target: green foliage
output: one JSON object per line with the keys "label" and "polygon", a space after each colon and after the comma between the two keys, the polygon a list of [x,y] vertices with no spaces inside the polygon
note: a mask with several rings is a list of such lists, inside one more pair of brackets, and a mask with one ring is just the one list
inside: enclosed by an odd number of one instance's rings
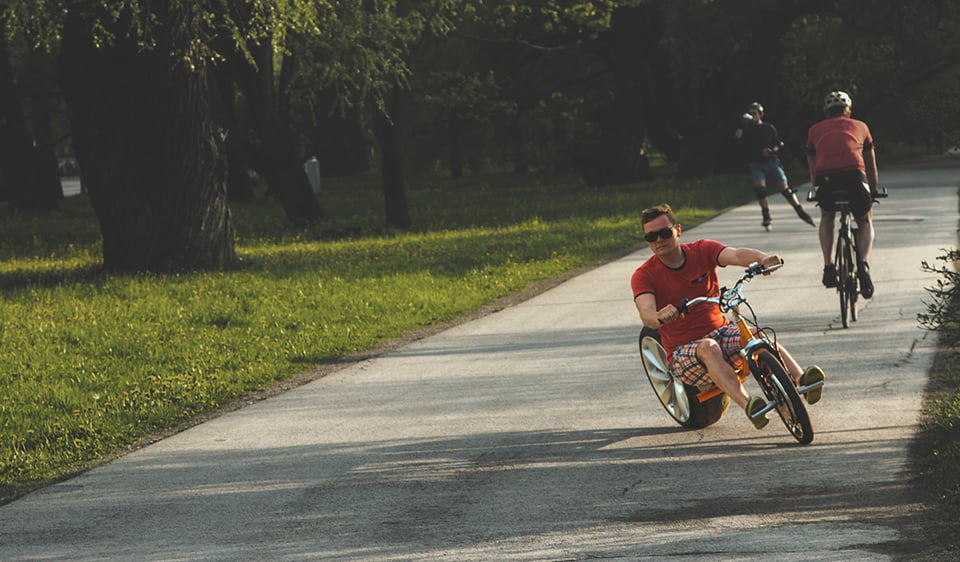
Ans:
{"label": "green foliage", "polygon": [[960,345],[960,333],[955,329],[938,334],[941,347],[934,361],[930,383],[927,390],[927,399],[918,437],[912,446],[914,453],[914,466],[924,480],[928,499],[937,509],[937,517],[929,532],[937,536],[940,541],[956,541],[956,523],[960,517],[960,429],[960,354],[957,350]]}
{"label": "green foliage", "polygon": [[917,316],[922,327],[937,331],[938,349],[931,372],[931,379],[927,389],[927,400],[918,438],[914,444],[915,467],[924,478],[930,498],[938,510],[936,519],[928,532],[936,536],[939,543],[948,544],[956,540],[956,522],[960,516],[960,417],[960,290],[958,286],[959,277],[955,266],[960,254],[955,248],[936,258],[945,262],[940,266],[932,266],[924,261],[922,265],[924,271],[938,275],[936,287],[926,289],[934,299],[927,303],[927,311]]}
{"label": "green foliage", "polygon": [[[960,134],[952,124],[960,121],[960,71],[954,55],[960,50],[960,4],[951,0],[822,2],[684,0],[575,1],[391,0],[336,2],[328,0],[173,0],[161,3],[138,0],[71,2],[64,0],[8,0],[0,4],[7,32],[54,48],[66,13],[79,13],[89,21],[93,40],[103,44],[122,32],[137,37],[144,48],[153,44],[163,9],[202,21],[192,52],[173,54],[188,64],[202,58],[219,61],[236,46],[250,57],[253,46],[269,41],[278,54],[295,61],[296,75],[288,92],[297,133],[310,138],[315,115],[355,108],[389,111],[389,101],[398,89],[410,89],[406,144],[418,149],[404,156],[414,170],[428,169],[447,157],[453,136],[463,143],[461,156],[477,169],[514,169],[562,170],[584,144],[610,133],[610,121],[623,123],[623,115],[609,117],[611,99],[624,95],[639,117],[630,126],[640,145],[651,145],[675,158],[687,153],[707,162],[722,147],[696,144],[704,134],[723,138],[734,107],[762,96],[783,134],[800,136],[818,112],[824,92],[841,87],[854,95],[856,115],[869,120],[882,148],[895,140],[920,144],[930,138],[953,140]],[[628,30],[637,39],[628,52],[617,52],[611,27],[628,8],[640,6],[642,26]]]}
{"label": "green foliage", "polygon": [[324,183],[326,206],[341,218],[313,227],[288,227],[277,206],[235,207],[242,267],[228,272],[175,275],[105,276],[98,271],[96,223],[85,197],[72,198],[43,224],[17,215],[0,219],[0,284],[5,294],[0,340],[0,497],[7,497],[23,487],[73,471],[128,447],[144,436],[173,427],[321,363],[365,350],[416,328],[444,322],[533,284],[605,257],[639,243],[638,212],[644,207],[667,199],[679,209],[685,224],[694,224],[713,213],[748,196],[739,177],[692,184],[626,185],[596,191],[570,180],[476,179],[455,182],[428,180],[411,188],[411,206],[422,232],[375,234],[382,221],[363,203],[376,189],[375,182]]}
{"label": "green foliage", "polygon": [[881,1],[840,3],[833,7],[797,19],[785,39],[783,72],[781,76],[791,100],[797,105],[818,108],[825,91],[843,89],[854,95],[854,112],[876,123],[876,127],[909,139],[911,135],[921,139],[930,131],[943,130],[944,123],[952,123],[960,119],[955,93],[960,74],[955,55],[960,47],[960,6],[955,2],[935,0],[931,2],[911,3]]}
{"label": "green foliage", "polygon": [[608,30],[614,10],[619,7],[630,6],[642,3],[642,0],[628,0],[624,1],[602,0],[588,2],[576,1],[571,2],[554,0],[546,0],[534,2],[513,2],[481,1],[475,2],[464,12],[477,18],[506,29],[521,27],[529,29],[538,29],[548,34],[582,33],[585,37]]}
{"label": "green foliage", "polygon": [[926,329],[960,334],[960,274],[955,267],[960,260],[960,251],[952,249],[936,259],[944,262],[944,265],[934,266],[925,261],[920,265],[923,271],[940,275],[935,286],[926,289],[932,298],[931,302],[926,302],[926,312],[919,314],[918,319],[921,325]]}

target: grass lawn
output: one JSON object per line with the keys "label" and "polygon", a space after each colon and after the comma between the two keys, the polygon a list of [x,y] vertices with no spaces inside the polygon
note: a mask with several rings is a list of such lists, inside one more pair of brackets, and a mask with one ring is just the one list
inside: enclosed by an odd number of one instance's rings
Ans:
{"label": "grass lawn", "polygon": [[101,250],[98,227],[86,196],[65,199],[60,210],[41,218],[5,214],[0,221],[0,287],[4,293],[0,339],[0,498],[10,499],[38,485],[78,472],[152,438],[194,421],[323,364],[370,349],[418,329],[445,323],[539,282],[607,258],[640,243],[639,210],[666,200],[677,208],[683,223],[690,226],[752,196],[739,175],[687,182],[664,181],[593,189],[569,178],[515,177],[430,178],[408,185],[414,229],[404,232],[384,231],[382,197],[377,179],[324,180],[320,200],[329,219],[308,227],[290,226],[272,198],[233,208],[241,267],[231,271],[167,275],[104,275],[99,269]]}

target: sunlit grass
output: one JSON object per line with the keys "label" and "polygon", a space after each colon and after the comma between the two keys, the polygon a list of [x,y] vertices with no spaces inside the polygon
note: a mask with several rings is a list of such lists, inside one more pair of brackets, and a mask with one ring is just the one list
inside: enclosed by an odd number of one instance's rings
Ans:
{"label": "sunlit grass", "polygon": [[105,276],[99,271],[100,243],[96,223],[85,197],[65,201],[62,210],[41,218],[10,216],[0,219],[0,286],[3,290],[3,314],[0,329],[0,497],[9,497],[28,486],[75,471],[126,448],[145,436],[170,428],[328,361],[369,349],[417,328],[445,322],[541,281],[605,258],[640,243],[639,210],[664,200],[673,203],[689,226],[750,197],[741,177],[684,183],[668,182],[596,189],[568,179],[518,179],[428,180],[410,187],[414,228],[407,232],[384,232],[377,182],[326,182],[321,200],[329,218],[309,227],[291,227],[272,200],[234,209],[241,267],[227,272],[156,275]]}

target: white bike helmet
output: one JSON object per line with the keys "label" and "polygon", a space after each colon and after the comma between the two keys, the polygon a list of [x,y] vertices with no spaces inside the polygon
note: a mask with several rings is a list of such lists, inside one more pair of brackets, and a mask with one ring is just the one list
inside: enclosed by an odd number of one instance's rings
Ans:
{"label": "white bike helmet", "polygon": [[831,91],[826,97],[824,103],[824,111],[833,107],[852,107],[852,100],[846,92],[840,91]]}
{"label": "white bike helmet", "polygon": [[758,102],[752,102],[748,107],[748,113],[750,109],[752,109],[757,110],[760,116],[762,117],[764,113],[764,109],[762,105]]}

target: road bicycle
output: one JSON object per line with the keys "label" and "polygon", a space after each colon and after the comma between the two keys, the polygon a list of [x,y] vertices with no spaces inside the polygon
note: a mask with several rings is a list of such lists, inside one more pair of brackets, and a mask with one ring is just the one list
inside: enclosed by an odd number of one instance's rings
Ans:
{"label": "road bicycle", "polygon": [[[810,444],[814,437],[812,425],[802,397],[808,392],[822,386],[822,380],[799,388],[786,368],[779,350],[775,331],[771,328],[759,326],[756,315],[743,292],[743,285],[755,276],[769,273],[781,267],[783,263],[767,268],[755,263],[748,266],[732,289],[722,288],[717,297],[698,297],[681,303],[678,309],[683,314],[692,307],[705,303],[714,303],[739,327],[741,338],[741,349],[731,362],[741,382],[753,375],[767,402],[766,406],[753,416],[764,416],[770,411],[775,410],[792,436],[801,444]],[[720,420],[728,408],[731,399],[712,382],[699,387],[683,383],[671,370],[657,330],[644,327],[641,331],[639,343],[644,369],[656,395],[670,416],[682,426],[690,428],[704,428]],[[750,320],[742,312],[742,308],[749,311]]]}
{"label": "road bicycle", "polygon": [[[857,321],[857,304],[859,296],[858,275],[859,252],[856,246],[856,234],[857,228],[855,220],[851,220],[852,214],[850,207],[848,190],[835,190],[834,195],[834,207],[840,215],[840,219],[835,250],[834,261],[838,275],[837,291],[839,295],[841,324],[845,328],[849,328],[849,322]],[[877,199],[887,197],[887,189],[883,189],[878,192],[871,194],[875,203]],[[807,201],[817,202],[816,192],[808,192]]]}

